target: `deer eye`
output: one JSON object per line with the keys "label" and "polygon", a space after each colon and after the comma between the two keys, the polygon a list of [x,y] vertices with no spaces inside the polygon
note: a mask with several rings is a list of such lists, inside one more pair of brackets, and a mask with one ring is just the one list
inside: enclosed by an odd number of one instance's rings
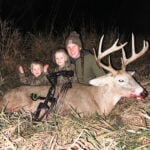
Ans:
{"label": "deer eye", "polygon": [[124,80],[123,79],[119,79],[119,82],[124,82]]}

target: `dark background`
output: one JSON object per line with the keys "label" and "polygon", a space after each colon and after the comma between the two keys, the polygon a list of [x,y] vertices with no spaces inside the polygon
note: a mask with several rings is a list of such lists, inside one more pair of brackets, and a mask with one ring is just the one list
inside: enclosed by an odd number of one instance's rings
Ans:
{"label": "dark background", "polygon": [[73,0],[0,0],[0,16],[2,20],[6,20],[13,21],[15,26],[26,32],[29,31],[35,32],[44,31],[48,32],[52,30],[57,33],[62,32],[68,28],[72,28],[78,31],[82,26],[89,30],[93,30],[94,29],[100,32],[108,29],[113,27],[117,27],[120,32],[134,32],[139,33],[150,34],[150,4],[149,0],[140,0],[136,1],[128,0]]}

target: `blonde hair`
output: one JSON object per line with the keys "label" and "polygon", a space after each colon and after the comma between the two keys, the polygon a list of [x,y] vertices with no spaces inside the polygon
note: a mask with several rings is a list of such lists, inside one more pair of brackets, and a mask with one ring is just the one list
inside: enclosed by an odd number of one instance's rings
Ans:
{"label": "blonde hair", "polygon": [[42,62],[38,60],[35,60],[31,62],[30,66],[30,70],[34,69],[33,68],[33,65],[40,65],[42,71],[43,73],[44,66]]}
{"label": "blonde hair", "polygon": [[55,57],[56,53],[63,53],[66,59],[66,63],[67,62],[69,61],[69,57],[66,51],[64,50],[66,49],[60,49],[56,50],[53,57],[53,61],[56,63]]}

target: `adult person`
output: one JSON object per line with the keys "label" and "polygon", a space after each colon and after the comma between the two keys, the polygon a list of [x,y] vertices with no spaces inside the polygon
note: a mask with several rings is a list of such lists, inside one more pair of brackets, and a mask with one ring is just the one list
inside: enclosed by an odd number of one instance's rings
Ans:
{"label": "adult person", "polygon": [[98,66],[98,65],[95,59],[94,55],[91,54],[90,51],[88,51],[84,49],[83,48],[82,42],[79,34],[75,31],[74,31],[69,34],[70,35],[66,38],[65,45],[65,46],[70,57],[70,59],[71,63],[75,65],[75,69],[77,77],[78,82],[84,84],[88,85],[89,84],[89,80],[93,79],[93,78],[101,76],[105,74],[104,70]]}

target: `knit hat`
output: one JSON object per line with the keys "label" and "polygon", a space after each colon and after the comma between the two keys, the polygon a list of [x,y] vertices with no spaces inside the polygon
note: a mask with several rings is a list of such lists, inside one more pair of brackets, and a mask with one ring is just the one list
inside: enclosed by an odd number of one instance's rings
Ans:
{"label": "knit hat", "polygon": [[65,44],[67,48],[67,46],[68,44],[73,43],[71,44],[76,44],[80,47],[82,47],[82,44],[79,36],[80,36],[76,31],[72,31],[74,32],[71,32],[69,36],[67,38]]}

